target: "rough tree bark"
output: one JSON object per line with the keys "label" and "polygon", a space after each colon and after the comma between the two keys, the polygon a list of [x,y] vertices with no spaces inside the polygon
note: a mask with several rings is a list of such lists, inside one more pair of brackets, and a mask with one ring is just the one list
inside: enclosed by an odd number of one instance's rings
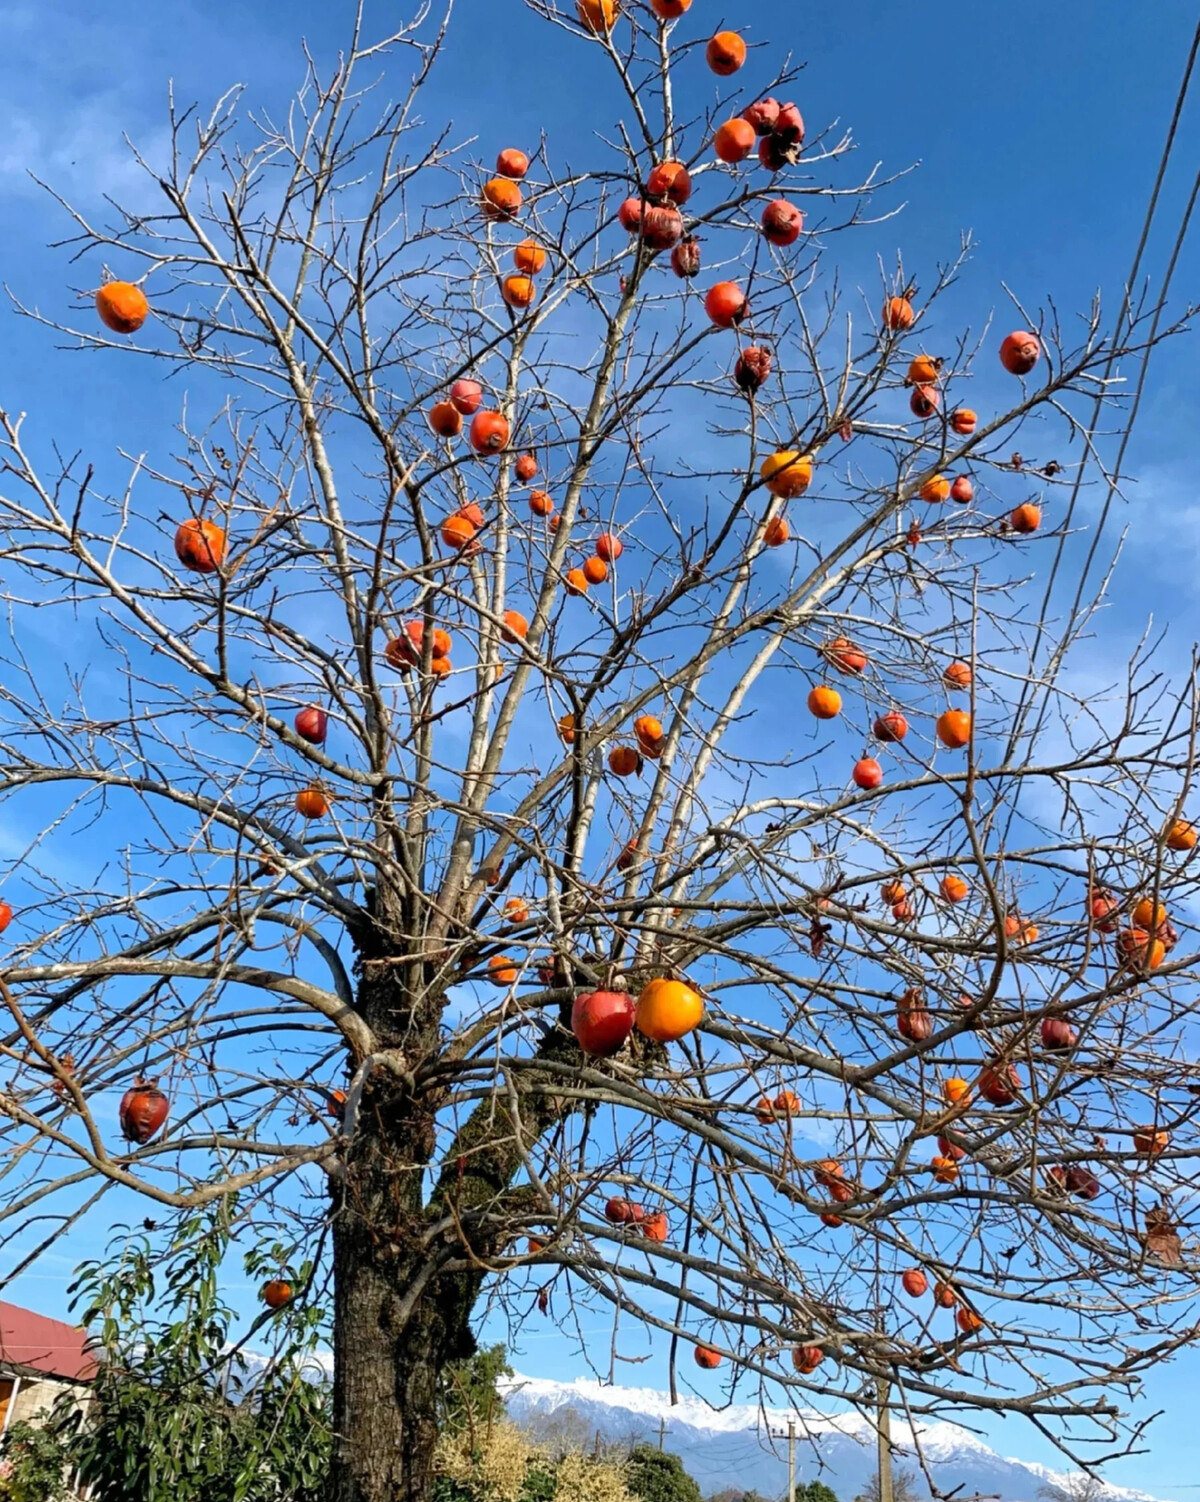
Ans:
{"label": "rough tree bark", "polygon": [[[390,1075],[375,1075],[363,1093],[361,1110],[344,1168],[335,1174],[332,1201],[334,1297],[334,1406],[335,1458],[330,1487],[331,1502],[423,1502],[429,1492],[438,1426],[439,1379],[448,1364],[468,1358],[476,1349],[471,1317],[491,1259],[504,1250],[507,1234],[497,1229],[510,1216],[518,1224],[524,1196],[504,1194],[523,1160],[517,1138],[528,1148],[545,1125],[550,1113],[531,1102],[518,1127],[502,1100],[481,1108],[460,1134],[454,1163],[423,1210],[422,1191],[433,1145],[429,1107],[412,1099]],[[475,1267],[462,1268],[463,1254]]]}
{"label": "rough tree bark", "polygon": [[331,1180],[332,1257],[334,1277],[334,1409],[335,1457],[330,1486],[331,1502],[380,1502],[386,1498],[420,1500],[428,1495],[436,1431],[437,1376],[444,1364],[470,1353],[469,1306],[459,1279],[440,1278],[434,1270],[440,1249],[429,1242],[422,1205],[424,1173],[432,1151],[433,1133],[429,1113],[391,1074],[375,1073],[363,1088],[353,1135]]}
{"label": "rough tree bark", "polygon": [[[469,1356],[475,1347],[468,1320],[472,1303],[466,1274],[428,1275],[435,1251],[422,1247],[421,1220],[396,1202],[411,1197],[397,1190],[397,1181],[420,1176],[401,1171],[377,1138],[367,1152],[355,1154],[333,1208],[334,1318],[334,1458],[329,1493],[332,1502],[420,1502],[429,1495],[437,1430],[438,1379],[446,1364]],[[375,1217],[369,1224],[353,1204],[361,1194],[374,1195]],[[374,1160],[371,1170],[360,1160],[368,1154]]]}
{"label": "rough tree bark", "polygon": [[[334,1275],[334,1453],[329,1502],[423,1502],[429,1495],[438,1430],[439,1380],[449,1364],[468,1358],[476,1349],[471,1317],[489,1267],[531,1208],[529,1190],[511,1188],[529,1150],[564,1108],[552,1093],[525,1094],[516,1112],[502,1095],[480,1103],[464,1122],[431,1193],[427,1178],[435,1152],[437,1114],[446,1092],[428,1066],[436,1063],[445,996],[426,957],[396,946],[395,935],[414,919],[413,904],[384,888],[369,892],[363,919],[352,925],[361,976],[355,1008],[371,1028],[387,1064],[360,1063],[358,1088],[348,1095],[344,1154],[331,1175],[332,1262]],[[568,1025],[542,1042],[542,1056],[578,1064],[582,1058],[568,1031],[570,1005],[563,1005],[559,1021]]]}

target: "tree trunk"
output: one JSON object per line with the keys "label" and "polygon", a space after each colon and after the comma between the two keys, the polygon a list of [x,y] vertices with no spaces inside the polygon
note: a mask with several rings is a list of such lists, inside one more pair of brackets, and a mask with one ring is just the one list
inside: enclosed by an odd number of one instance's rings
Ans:
{"label": "tree trunk", "polygon": [[[460,1130],[455,1144],[464,1150],[443,1173],[427,1205],[420,1203],[432,1141],[432,1124],[407,1102],[397,1104],[394,1081],[367,1089],[343,1174],[335,1181],[332,1242],[334,1274],[334,1445],[327,1496],[330,1502],[428,1502],[438,1425],[439,1381],[447,1365],[469,1358],[477,1349],[469,1321],[485,1277],[482,1260],[495,1255],[509,1240],[509,1228],[479,1221],[480,1207],[494,1213],[504,1203],[519,1222],[523,1193],[511,1183],[520,1161],[512,1143],[517,1129],[504,1107],[485,1102]],[[471,1261],[463,1267],[464,1236],[475,1238]],[[438,1257],[458,1261],[457,1270],[437,1270]],[[535,1109],[530,1109],[536,1131],[543,1123]]]}
{"label": "tree trunk", "polygon": [[[459,1129],[431,1189],[427,1176],[436,1148],[437,1089],[422,1091],[380,1068],[367,1078],[341,1170],[333,1179],[332,1242],[334,1277],[334,1442],[327,1502],[426,1502],[431,1492],[433,1455],[438,1435],[439,1381],[447,1365],[471,1357],[476,1347],[470,1323],[488,1263],[522,1227],[530,1193],[513,1184],[522,1164],[522,1140],[527,1148],[563,1110],[563,1104],[545,1093],[526,1102],[518,1125],[502,1101],[482,1101]],[[372,970],[369,960],[381,950],[379,928],[365,926],[354,936],[363,961],[357,1005],[382,1046],[416,1059],[436,1055],[442,998],[431,991],[414,1003],[392,962]],[[579,1055],[566,1027],[540,1045],[545,1056]]]}
{"label": "tree trunk", "polygon": [[[427,1170],[434,1150],[436,1098],[412,1093],[387,1070],[376,1070],[366,1081],[341,1169],[332,1182],[332,1242],[334,1285],[333,1451],[327,1492],[328,1502],[428,1502],[438,1425],[438,1380],[444,1366],[474,1351],[469,1319],[481,1281],[469,1273],[435,1273],[436,1261],[454,1249],[445,1235],[434,1232],[425,1198]],[[361,968],[358,1005],[383,1047],[398,1049],[402,1040],[418,1057],[436,1048],[439,999],[427,995],[417,1007],[400,982],[397,967]],[[361,959],[387,951],[380,927],[364,927],[356,936]]]}
{"label": "tree trunk", "polygon": [[420,1264],[385,1263],[362,1244],[361,1228],[351,1221],[334,1229],[334,1448],[328,1493],[330,1502],[427,1502],[432,1482],[433,1453],[438,1433],[437,1378],[452,1341],[438,1304],[436,1279],[416,1299],[407,1319],[403,1308],[422,1272]]}
{"label": "tree trunk", "polygon": [[437,1259],[455,1249],[442,1236],[430,1237],[430,1220],[420,1201],[431,1134],[410,1102],[397,1103],[392,1081],[364,1092],[363,1107],[343,1175],[335,1184],[332,1239],[334,1278],[334,1445],[328,1491],[329,1502],[427,1502],[432,1483],[433,1454],[438,1434],[439,1378],[447,1364],[469,1357],[475,1349],[469,1318],[482,1282],[477,1272],[435,1272]]}

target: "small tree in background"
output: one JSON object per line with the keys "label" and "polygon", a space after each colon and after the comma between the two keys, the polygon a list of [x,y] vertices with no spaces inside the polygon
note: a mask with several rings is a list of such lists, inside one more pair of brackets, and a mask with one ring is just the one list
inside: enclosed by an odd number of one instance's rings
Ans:
{"label": "small tree in background", "polygon": [[[1,1216],[75,1219],[85,1194],[120,1186],[186,1218],[220,1206],[252,1236],[269,1223],[332,1290],[333,1410],[329,1502],[427,1502],[446,1370],[472,1356],[478,1319],[553,1320],[579,1344],[601,1309],[670,1340],[673,1391],[697,1346],[707,1388],[835,1402],[874,1416],[880,1392],[905,1420],[956,1409],[1027,1416],[1065,1445],[1121,1448],[1120,1414],[1146,1370],[1195,1336],[1196,1263],[1183,1244],[1199,1133],[1195,946],[1172,920],[1198,891],[1190,823],[1197,705],[1142,652],[1081,694],[1068,667],[1109,586],[1073,542],[1120,384],[1171,326],[1154,307],[1096,305],[1075,321],[1014,301],[998,329],[944,312],[966,255],[847,296],[831,260],[840,236],[870,216],[879,175],[853,176],[850,138],[804,127],[791,71],[679,0],[530,0],[580,70],[576,115],[609,143],[460,152],[419,104],[450,24],[428,12],[380,37],[360,11],[343,57],[310,73],[282,124],[226,96],[209,116],[172,115],[169,151],[146,169],[157,206],[70,210],[83,313],[25,312],[97,359],[148,361],[189,393],[181,428],[131,465],[56,445],[11,411],[0,415],[0,526],[11,639],[0,699],[5,815],[29,845],[8,863]],[[199,1346],[182,1352],[180,1431],[204,1465],[242,1452],[202,1374],[225,1318],[207,1281],[204,1306],[174,1289]]]}
{"label": "small tree in background", "polygon": [[[920,1487],[916,1475],[912,1470],[900,1467],[893,1467],[892,1488],[893,1502],[920,1502],[926,1494]],[[855,1497],[854,1502],[881,1502],[881,1485],[879,1473],[877,1469],[868,1480],[862,1491]]]}
{"label": "small tree in background", "polygon": [[836,1494],[829,1486],[822,1482],[815,1480],[803,1483],[798,1483],[795,1490],[796,1502],[841,1502]]}
{"label": "small tree in background", "polygon": [[685,1468],[683,1460],[677,1455],[646,1443],[638,1443],[630,1453],[626,1466],[627,1485],[631,1493],[643,1502],[702,1502],[699,1486]]}
{"label": "small tree in background", "polygon": [[[268,1502],[284,1496],[291,1502],[317,1502],[326,1487],[331,1442],[328,1390],[312,1357],[322,1334],[320,1316],[310,1307],[289,1304],[265,1330],[263,1320],[246,1338],[268,1341],[270,1354],[247,1363],[241,1346],[231,1346],[232,1312],[221,1297],[219,1282],[230,1239],[228,1212],[236,1208],[228,1203],[183,1223],[165,1251],[153,1248],[145,1237],[120,1239],[109,1261],[86,1264],[72,1286],[97,1350],[98,1366],[87,1406],[69,1400],[56,1416],[53,1440],[96,1502]],[[289,1275],[301,1287],[311,1270],[302,1266]],[[262,1254],[249,1255],[250,1271],[260,1270]],[[280,1269],[279,1247],[270,1262]]]}
{"label": "small tree in background", "polygon": [[463,1429],[487,1427],[493,1420],[504,1416],[504,1407],[498,1384],[502,1378],[514,1376],[504,1345],[497,1344],[477,1351],[464,1361],[447,1366],[441,1374],[441,1426],[444,1431],[457,1432]]}
{"label": "small tree in background", "polygon": [[[557,1406],[551,1412],[527,1414],[522,1421],[522,1428],[532,1435],[551,1457],[556,1459],[568,1453],[595,1451],[597,1447],[597,1431],[580,1411],[571,1405]],[[603,1454],[623,1457],[632,1446],[601,1440],[599,1447]]]}
{"label": "small tree in background", "polygon": [[1107,1489],[1102,1481],[1092,1475],[1084,1473],[1075,1473],[1063,1477],[1059,1480],[1047,1484],[1039,1488],[1038,1495],[1042,1502],[1098,1502],[1106,1495]]}

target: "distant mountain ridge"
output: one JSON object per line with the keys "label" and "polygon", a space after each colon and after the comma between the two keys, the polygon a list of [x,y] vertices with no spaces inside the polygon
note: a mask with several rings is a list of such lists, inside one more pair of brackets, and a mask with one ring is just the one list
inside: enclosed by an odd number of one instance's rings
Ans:
{"label": "distant mountain ridge", "polygon": [[[787,1486],[785,1434],[789,1417],[797,1419],[797,1481],[822,1480],[847,1502],[862,1489],[876,1469],[875,1436],[868,1422],[854,1412],[835,1416],[735,1404],[715,1409],[697,1397],[684,1396],[673,1406],[668,1395],[649,1388],[618,1387],[583,1378],[567,1383],[517,1375],[503,1385],[506,1408],[514,1420],[541,1437],[563,1432],[567,1424],[576,1432],[612,1441],[638,1436],[657,1443],[662,1424],[665,1447],[679,1454],[705,1494],[733,1486],[759,1492],[768,1499],[781,1497]],[[962,1427],[947,1421],[917,1425],[923,1453],[939,1490],[1009,1502],[1038,1502],[1039,1491],[1048,1484],[1067,1485],[1070,1476],[1037,1464],[1003,1457]],[[1132,1489],[1110,1486],[1095,1502],[1167,1502]],[[916,1471],[912,1431],[893,1421],[893,1444],[908,1455],[897,1462]],[[918,1489],[926,1490],[918,1472]]]}

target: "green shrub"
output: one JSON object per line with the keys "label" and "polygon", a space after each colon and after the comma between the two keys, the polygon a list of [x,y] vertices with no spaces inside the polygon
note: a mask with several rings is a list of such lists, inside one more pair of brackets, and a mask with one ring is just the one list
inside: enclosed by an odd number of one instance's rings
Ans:
{"label": "green shrub", "polygon": [[46,1428],[22,1421],[11,1424],[0,1442],[0,1502],[58,1502],[66,1496],[65,1474],[68,1462],[61,1444],[54,1434]]}

